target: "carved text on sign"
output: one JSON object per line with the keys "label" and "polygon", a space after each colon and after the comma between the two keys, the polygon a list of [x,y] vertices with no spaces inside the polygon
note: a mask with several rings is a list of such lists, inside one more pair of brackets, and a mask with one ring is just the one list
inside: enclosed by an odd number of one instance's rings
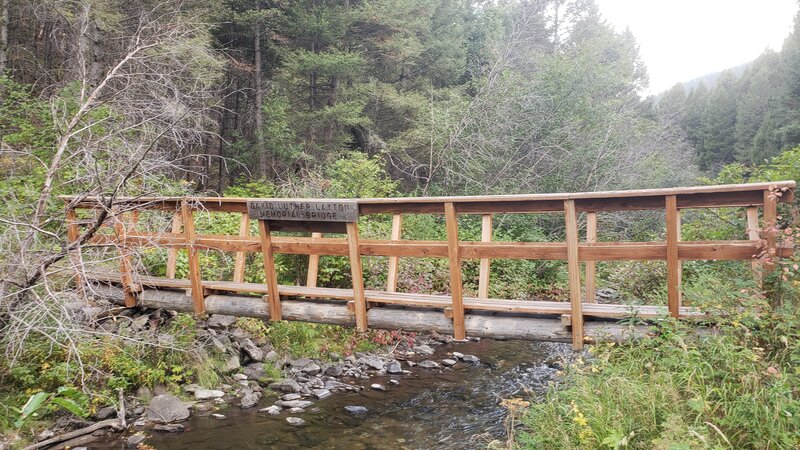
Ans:
{"label": "carved text on sign", "polygon": [[351,200],[338,200],[334,201],[320,200],[289,201],[285,200],[259,200],[257,201],[248,201],[248,213],[251,219],[278,221],[336,222],[356,222],[358,218],[358,203]]}

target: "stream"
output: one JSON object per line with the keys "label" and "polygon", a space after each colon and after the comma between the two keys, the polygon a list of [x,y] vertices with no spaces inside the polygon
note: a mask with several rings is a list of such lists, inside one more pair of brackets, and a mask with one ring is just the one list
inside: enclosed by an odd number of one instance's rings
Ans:
{"label": "stream", "polygon": [[[287,413],[273,416],[257,412],[258,408],[243,410],[237,407],[219,411],[228,417],[224,420],[216,420],[207,415],[194,415],[185,423],[186,431],[179,433],[149,432],[145,443],[159,450],[249,449],[282,448],[371,449],[392,448],[427,449],[484,449],[491,440],[505,440],[505,409],[500,406],[501,399],[512,397],[530,398],[526,390],[542,392],[556,370],[543,363],[549,356],[571,352],[569,344],[520,341],[498,341],[486,339],[480,341],[439,346],[431,359],[441,360],[451,351],[477,355],[481,360],[479,365],[460,363],[450,369],[430,371],[414,367],[411,374],[373,377],[363,382],[367,387],[359,393],[337,393],[326,399],[318,401],[304,413],[295,415],[308,423],[303,427],[292,427],[286,421]],[[367,414],[353,416],[344,410],[345,405],[359,405],[368,408]],[[369,389],[371,382],[386,385],[386,392]],[[124,439],[104,447],[110,449],[123,449]],[[389,384],[390,377],[399,380],[399,385]],[[262,407],[270,404],[270,399],[264,399]]]}

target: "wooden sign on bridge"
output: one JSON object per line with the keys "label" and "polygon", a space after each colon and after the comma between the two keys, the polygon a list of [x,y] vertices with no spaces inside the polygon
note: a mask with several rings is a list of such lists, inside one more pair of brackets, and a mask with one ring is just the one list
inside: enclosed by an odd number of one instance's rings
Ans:
{"label": "wooden sign on bridge", "polygon": [[[356,318],[356,328],[360,331],[367,331],[366,302],[364,294],[362,265],[359,251],[358,220],[358,203],[352,200],[252,200],[246,201],[249,219],[258,219],[261,242],[268,292],[264,298],[268,301],[271,321],[282,320],[281,302],[274,259],[271,231],[294,231],[318,233],[346,233],[347,237],[353,287],[353,307]],[[316,266],[313,271],[316,275],[318,264],[318,256],[314,261]]]}

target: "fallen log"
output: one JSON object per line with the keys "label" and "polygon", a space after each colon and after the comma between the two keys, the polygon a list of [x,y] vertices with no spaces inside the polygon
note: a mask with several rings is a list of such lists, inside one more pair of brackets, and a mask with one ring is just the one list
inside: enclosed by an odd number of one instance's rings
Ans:
{"label": "fallen log", "polygon": [[[560,321],[560,316],[538,316],[478,311],[472,311],[465,315],[466,336],[500,339],[516,339],[559,342],[571,342],[571,333]],[[369,309],[367,315],[369,327],[373,329],[416,331],[436,331],[443,334],[453,334],[453,325],[442,310],[404,307],[387,305]],[[282,299],[282,319],[336,325],[355,326],[355,316],[342,301]],[[269,319],[268,303],[260,297],[225,294],[216,294],[205,297],[205,313]],[[647,326],[641,325],[632,326],[612,321],[586,321],[585,326],[585,337],[589,342],[614,341],[619,342],[627,339],[642,337],[647,331]],[[183,291],[147,288],[138,293],[138,306],[189,312],[194,310],[192,298]],[[118,304],[124,304],[123,290],[116,286],[97,284],[89,290],[94,296]]]}

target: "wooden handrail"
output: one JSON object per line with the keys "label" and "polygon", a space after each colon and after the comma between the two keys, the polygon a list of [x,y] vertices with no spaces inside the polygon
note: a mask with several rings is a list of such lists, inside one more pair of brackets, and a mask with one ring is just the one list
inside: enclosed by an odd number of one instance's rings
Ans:
{"label": "wooden handrail", "polygon": [[[677,209],[760,206],[764,204],[763,191],[786,191],[779,201],[784,202],[793,200],[793,192],[796,186],[794,181],[655,189],[572,193],[502,195],[480,196],[372,198],[353,199],[359,204],[360,214],[399,213],[429,213],[444,214],[444,203],[453,203],[458,214],[524,213],[547,212],[563,212],[563,201],[569,199],[575,200],[576,212],[595,211],[656,210],[664,209],[664,197],[671,195],[677,196]],[[217,212],[247,212],[247,202],[255,198],[229,197],[121,197],[114,202],[133,206],[141,206],[146,209],[177,210],[183,200],[189,200],[194,208]],[[93,208],[100,204],[97,197],[86,197],[62,196],[63,200],[76,203],[70,205],[75,208]],[[294,199],[274,199],[279,200],[298,200]]]}
{"label": "wooden handrail", "polygon": [[[136,289],[127,255],[131,247],[163,247],[169,249],[168,278],[175,278],[176,250],[185,248],[189,253],[189,279],[196,313],[202,313],[209,283],[201,279],[197,251],[209,249],[236,253],[234,283],[242,284],[246,252],[259,252],[265,255],[266,296],[272,320],[281,318],[279,289],[271,254],[276,253],[310,255],[308,286],[315,285],[319,255],[345,256],[350,257],[354,284],[352,297],[358,330],[367,330],[366,310],[377,298],[390,303],[396,298],[399,303],[409,294],[396,293],[398,257],[428,257],[449,258],[451,299],[444,312],[452,321],[456,339],[465,339],[465,308],[460,262],[464,259],[480,259],[479,298],[488,299],[490,259],[564,260],[568,263],[570,300],[569,307],[574,347],[583,346],[583,314],[594,297],[594,262],[620,260],[665,260],[668,267],[669,314],[679,318],[686,313],[680,302],[681,260],[754,260],[764,252],[772,256],[789,256],[793,249],[776,244],[775,229],[777,203],[793,201],[795,181],[782,182],[586,193],[404,198],[356,199],[360,215],[393,213],[392,233],[389,239],[358,239],[357,223],[348,223],[348,239],[317,235],[310,237],[269,236],[268,230],[262,229],[258,236],[249,236],[248,198],[184,197],[154,197],[120,198],[113,205],[114,211],[156,210],[173,212],[172,232],[153,233],[124,228],[120,217],[115,219],[116,233],[98,233],[90,241],[90,245],[115,245],[123,256],[122,281],[128,295],[135,296]],[[680,237],[680,210],[690,208],[715,208],[719,207],[745,207],[747,212],[747,240],[708,241],[682,241]],[[662,242],[596,242],[597,212],[643,210],[666,210],[666,240]],[[491,240],[491,215],[502,213],[542,213],[564,213],[567,235],[566,242],[499,242]],[[401,213],[444,214],[448,239],[444,241],[401,240]],[[195,233],[192,213],[205,211],[242,214],[238,235],[209,235]],[[362,256],[389,256],[387,287],[385,293],[365,299],[360,260]],[[97,198],[66,196],[69,239],[74,240],[82,221],[76,219],[75,209],[91,209],[103,207]],[[458,234],[458,215],[482,215],[482,241],[463,241]],[[587,212],[588,227],[585,241],[578,236],[578,215]],[[581,292],[580,263],[586,263],[585,297]],[[758,206],[764,210],[760,239],[756,232]],[[764,267],[764,271],[775,270],[772,259]],[[426,304],[442,305],[441,298]],[[327,288],[313,288],[323,292],[335,293]],[[168,279],[162,279],[165,286],[170,286]],[[210,282],[223,286],[228,282]]]}

